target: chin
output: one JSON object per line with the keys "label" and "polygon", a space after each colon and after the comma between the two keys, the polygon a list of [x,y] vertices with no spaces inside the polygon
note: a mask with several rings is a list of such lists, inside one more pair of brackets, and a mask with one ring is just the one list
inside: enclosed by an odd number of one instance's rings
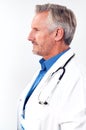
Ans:
{"label": "chin", "polygon": [[33,54],[39,55],[37,54],[39,53],[35,50],[32,50]]}
{"label": "chin", "polygon": [[32,50],[33,54],[37,55],[42,56],[38,51]]}

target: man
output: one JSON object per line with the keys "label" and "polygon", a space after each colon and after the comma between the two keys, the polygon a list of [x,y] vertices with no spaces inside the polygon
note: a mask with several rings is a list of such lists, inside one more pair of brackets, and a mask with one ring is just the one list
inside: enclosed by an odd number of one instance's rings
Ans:
{"label": "man", "polygon": [[32,42],[33,46],[33,53],[42,56],[42,58],[40,61],[41,66],[41,70],[38,70],[31,82],[26,88],[24,92],[21,97],[20,101],[18,117],[19,118],[18,125],[18,130],[86,130],[86,109],[85,88],[85,84],[84,79],[79,71],[75,62],[75,55],[71,49],[70,46],[72,40],[75,32],[76,26],[76,19],[74,13],[69,9],[63,6],[54,4],[45,4],[43,5],[37,5],[36,8],[36,13],[33,19],[31,27],[31,31],[28,37],[28,40]]}

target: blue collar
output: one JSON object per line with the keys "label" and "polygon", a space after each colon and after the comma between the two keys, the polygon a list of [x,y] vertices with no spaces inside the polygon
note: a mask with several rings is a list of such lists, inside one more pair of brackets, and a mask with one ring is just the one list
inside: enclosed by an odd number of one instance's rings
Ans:
{"label": "blue collar", "polygon": [[47,60],[43,59],[43,58],[39,61],[41,65],[41,69],[45,71],[48,71],[53,64],[66,52],[70,49],[68,49],[66,50],[65,51],[60,53],[53,57]]}

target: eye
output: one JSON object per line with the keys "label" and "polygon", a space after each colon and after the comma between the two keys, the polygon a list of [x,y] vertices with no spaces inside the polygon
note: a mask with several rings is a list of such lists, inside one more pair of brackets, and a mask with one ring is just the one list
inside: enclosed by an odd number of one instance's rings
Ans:
{"label": "eye", "polygon": [[37,28],[34,28],[34,31],[41,31]]}

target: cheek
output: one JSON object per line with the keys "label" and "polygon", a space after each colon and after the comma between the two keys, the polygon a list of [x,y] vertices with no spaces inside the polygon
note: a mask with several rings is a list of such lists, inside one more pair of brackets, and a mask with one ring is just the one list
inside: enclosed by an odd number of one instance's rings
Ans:
{"label": "cheek", "polygon": [[37,39],[39,43],[40,40],[42,42],[46,41],[49,37],[49,33],[48,32],[44,30],[45,31],[41,30],[43,31],[38,31],[36,35],[36,41]]}
{"label": "cheek", "polygon": [[37,34],[36,36],[36,40],[39,42],[43,42],[46,38],[46,36],[42,34]]}
{"label": "cheek", "polygon": [[40,32],[36,34],[36,41],[38,45],[39,48],[43,50],[48,50],[46,49],[51,48],[52,44],[52,38],[49,34],[48,32]]}
{"label": "cheek", "polygon": [[41,43],[40,44],[45,47],[49,46],[48,47],[50,46],[48,45],[50,45],[52,41],[49,35],[42,35],[44,36],[40,37],[40,41]]}

